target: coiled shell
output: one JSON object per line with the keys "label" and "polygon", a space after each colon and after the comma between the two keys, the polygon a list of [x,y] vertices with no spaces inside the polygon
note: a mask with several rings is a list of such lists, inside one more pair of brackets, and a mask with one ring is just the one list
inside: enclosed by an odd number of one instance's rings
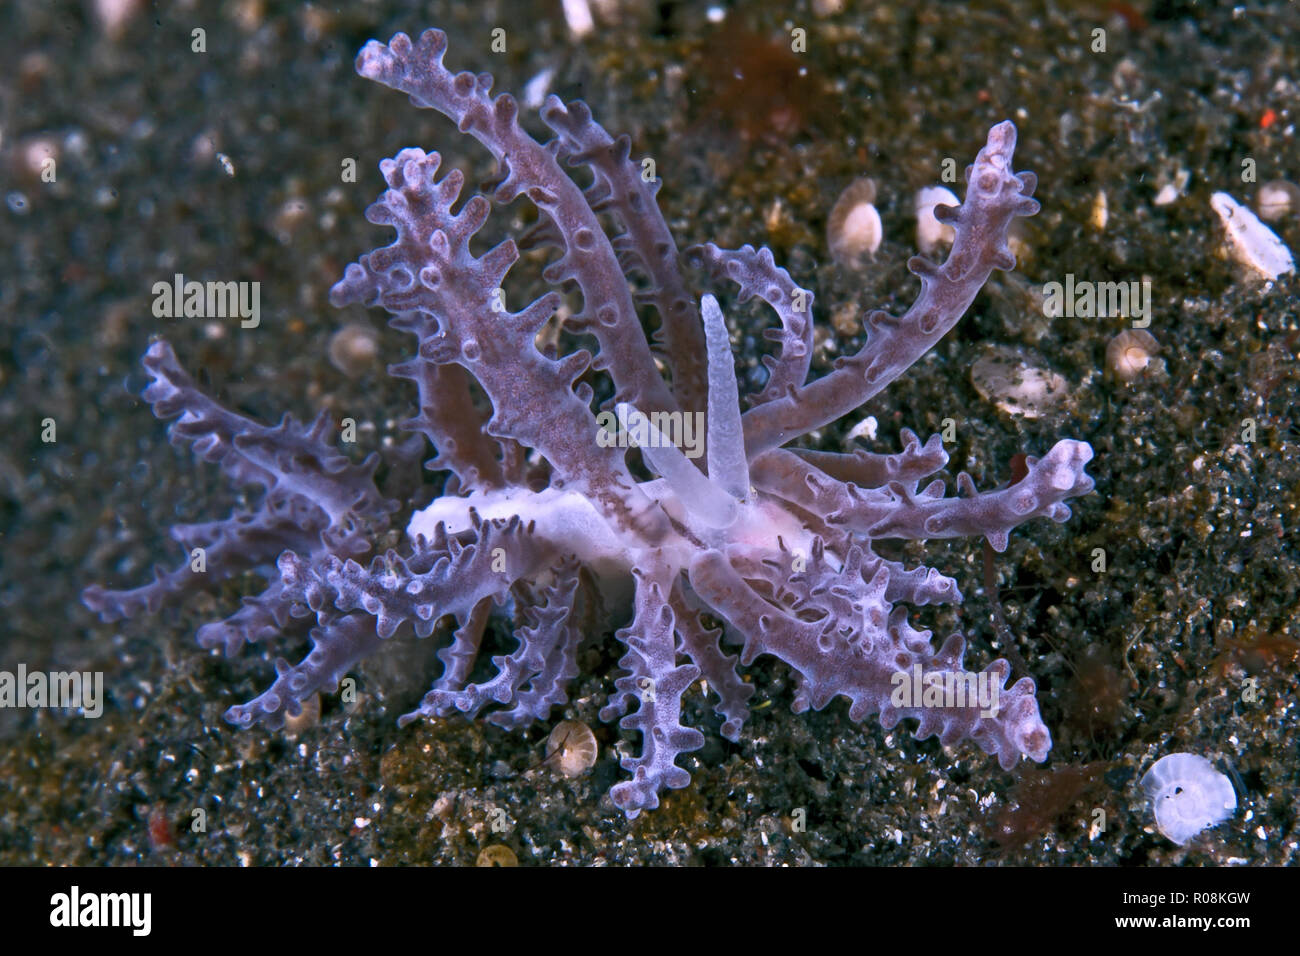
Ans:
{"label": "coiled shell", "polygon": [[1162,834],[1175,843],[1183,845],[1205,829],[1218,825],[1232,815],[1237,805],[1235,793],[1228,778],[1216,770],[1207,758],[1192,753],[1172,753],[1155,762],[1142,778],[1141,783],[1144,792],[1151,801],[1157,827]]}

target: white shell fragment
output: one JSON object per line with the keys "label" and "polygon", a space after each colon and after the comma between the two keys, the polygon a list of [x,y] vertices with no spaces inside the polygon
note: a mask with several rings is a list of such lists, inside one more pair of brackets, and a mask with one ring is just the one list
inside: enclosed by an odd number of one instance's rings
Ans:
{"label": "white shell fragment", "polygon": [[1187,187],[1190,182],[1190,173],[1185,169],[1179,168],[1171,176],[1166,173],[1159,176],[1157,180],[1158,190],[1153,200],[1154,205],[1159,206],[1169,205],[1185,194]]}
{"label": "white shell fragment", "polygon": [[1294,260],[1290,251],[1278,236],[1260,221],[1256,215],[1225,192],[1216,192],[1211,198],[1211,206],[1219,216],[1226,230],[1230,252],[1237,261],[1253,269],[1269,281],[1274,281],[1281,275],[1294,272]]}
{"label": "white shell fragment", "polygon": [[982,398],[992,402],[1005,413],[1035,419],[1053,410],[1067,397],[1069,389],[1067,381],[1053,370],[1030,363],[1036,358],[1023,350],[1002,346],[991,346],[972,366],[970,375],[972,383]]}
{"label": "white shell fragment", "polygon": [[1155,762],[1142,778],[1141,785],[1146,795],[1151,801],[1157,827],[1164,836],[1182,846],[1205,829],[1215,826],[1232,816],[1237,804],[1235,792],[1228,778],[1214,768],[1210,761],[1199,755],[1181,752],[1167,755]]}
{"label": "white shell fragment", "polygon": [[951,190],[941,186],[932,186],[921,189],[917,194],[915,200],[916,226],[916,237],[917,245],[921,252],[928,254],[941,243],[951,244],[955,237],[955,231],[951,225],[939,222],[934,213],[936,205],[959,206],[959,200]]}

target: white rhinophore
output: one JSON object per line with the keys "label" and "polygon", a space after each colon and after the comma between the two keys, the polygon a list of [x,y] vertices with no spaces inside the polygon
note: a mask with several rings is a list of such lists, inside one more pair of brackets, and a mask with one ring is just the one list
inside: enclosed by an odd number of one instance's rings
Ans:
{"label": "white rhinophore", "polygon": [[[633,436],[647,462],[661,477],[693,519],[711,528],[725,528],[734,523],[739,511],[739,502],[701,472],[685,455],[683,451],[665,437],[652,419],[639,413],[635,407],[627,403],[618,403],[616,409],[621,428]],[[645,435],[638,435],[632,428],[634,418]],[[643,442],[639,439],[646,436],[650,440]],[[713,426],[710,422],[710,440]]]}
{"label": "white rhinophore", "polygon": [[729,336],[723,315],[714,296],[705,294],[700,302],[707,345],[708,375],[707,464],[710,479],[739,501],[748,501],[751,495],[748,463],[745,451],[738,388]]}

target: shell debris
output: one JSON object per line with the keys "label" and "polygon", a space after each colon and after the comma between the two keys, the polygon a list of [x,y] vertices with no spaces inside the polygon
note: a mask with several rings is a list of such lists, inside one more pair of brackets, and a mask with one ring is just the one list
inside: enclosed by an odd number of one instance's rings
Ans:
{"label": "shell debris", "polygon": [[1036,419],[1057,407],[1068,395],[1068,382],[1058,373],[1029,362],[1021,350],[1004,346],[992,346],[973,364],[970,375],[972,383],[981,397],[992,402],[1004,413]]}
{"label": "shell debris", "polygon": [[331,364],[350,378],[358,378],[378,365],[379,352],[379,337],[373,326],[365,323],[353,322],[335,332],[329,341],[328,354]]}
{"label": "shell debris", "polygon": [[580,775],[595,765],[598,749],[594,734],[588,725],[579,721],[565,720],[556,725],[549,736],[546,746],[547,761],[569,779]]}
{"label": "shell debris", "polygon": [[1228,777],[1216,770],[1209,760],[1196,754],[1178,752],[1167,755],[1156,761],[1141,779],[1142,790],[1151,801],[1157,827],[1162,835],[1182,846],[1205,829],[1216,826],[1231,817],[1237,806],[1236,796]]}
{"label": "shell debris", "polygon": [[1153,205],[1162,206],[1171,204],[1185,194],[1191,178],[1189,171],[1179,168],[1171,175],[1164,173],[1157,177],[1158,190],[1153,200]]}
{"label": "shell debris", "polygon": [[832,208],[827,229],[827,242],[835,262],[842,267],[859,268],[879,249],[883,236],[883,225],[879,214],[875,207],[876,187],[872,179],[860,178],[853,181],[841,194]]}
{"label": "shell debris", "polygon": [[1103,190],[1099,190],[1094,197],[1089,220],[1093,229],[1098,232],[1103,232],[1108,222],[1109,214],[1107,193]]}
{"label": "shell debris", "polygon": [[1153,357],[1161,350],[1157,341],[1147,330],[1129,329],[1117,334],[1107,343],[1106,360],[1107,371],[1122,382],[1129,383],[1144,375],[1157,375],[1163,371],[1163,361]]}
{"label": "shell debris", "polygon": [[929,186],[918,191],[915,200],[916,228],[916,243],[922,253],[928,254],[942,243],[951,245],[955,237],[955,230],[951,225],[939,222],[934,212],[936,205],[959,206],[960,202],[952,191],[942,186]]}
{"label": "shell debris", "polygon": [[485,848],[477,856],[475,866],[480,867],[518,867],[518,860],[516,855],[509,847],[496,843]]}
{"label": "shell debris", "polygon": [[1269,221],[1274,221],[1295,213],[1300,207],[1300,187],[1286,180],[1273,180],[1261,186],[1256,197],[1256,205],[1260,218]]}
{"label": "shell debris", "polygon": [[1289,249],[1275,233],[1261,222],[1256,215],[1225,192],[1216,192],[1211,198],[1211,205],[1223,224],[1227,235],[1229,251],[1238,262],[1249,267],[1271,282],[1285,274],[1294,272],[1294,259]]}

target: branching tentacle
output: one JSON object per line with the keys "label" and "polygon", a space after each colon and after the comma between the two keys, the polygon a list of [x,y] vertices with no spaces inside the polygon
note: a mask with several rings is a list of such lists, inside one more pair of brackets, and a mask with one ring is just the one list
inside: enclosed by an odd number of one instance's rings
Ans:
{"label": "branching tentacle", "polygon": [[[617,618],[621,670],[600,716],[641,737],[620,762],[629,775],[610,794],[630,820],[691,780],[678,758],[702,748],[704,736],[683,722],[685,694],[703,677],[728,740],[740,741],[754,691],[737,670],[768,654],[792,669],[797,713],[845,697],[854,722],[875,714],[886,729],[906,718],[947,745],[970,739],[1009,769],[1023,756],[1041,762],[1052,744],[1028,678],[1010,684],[1006,660],[968,670],[963,637],[952,635],[937,648],[899,606],[960,603],[957,581],[930,567],[905,567],[876,553],[877,540],[982,536],[1000,552],[1014,527],[1037,517],[1066,520],[1070,501],[1092,491],[1087,443],[1062,439],[1011,485],[980,493],[962,472],[953,498],[935,475],[949,460],[938,435],[924,442],[904,428],[898,454],[788,450],[781,446],[858,409],[926,353],[959,320],[993,270],[1015,266],[1006,238],[1014,218],[1035,213],[1034,176],[1010,169],[1017,135],[1009,121],[994,126],[971,168],[964,202],[935,212],[956,231],[947,261],[910,260],[922,290],[902,318],[870,312],[865,345],[811,382],[812,299],[764,249],[694,246],[692,258],[778,313],[768,381],[743,415],[726,320],[712,295],[696,308],[679,272],[676,247],[655,201],[659,183],[642,180],[626,137],[611,138],[583,104],[548,100],[542,115],[557,137],[543,146],[520,128],[514,98],[491,94],[492,77],[445,69],[446,36],[432,31],[364,46],[357,71],[449,116],[497,157],[499,178],[490,195],[463,196],[464,174],[439,171],[440,155],[406,148],[380,166],[388,188],[365,214],[397,235],[350,266],[331,292],[333,302],[383,306],[417,348],[388,371],[415,384],[417,411],[401,427],[416,434],[389,449],[384,484],[419,504],[388,501],[376,485],[378,453],[356,464],[334,447],[330,418],[266,426],[222,407],[198,389],[161,340],[146,352],[147,399],[172,437],[259,497],[224,520],[175,526],[171,535],[186,551],[186,564],[135,590],[86,589],[82,600],[107,620],[156,610],[166,601],[251,571],[266,584],[227,617],[199,629],[199,644],[233,655],[245,645],[308,632],[312,649],[297,665],[277,658],[275,680],[263,694],[226,712],[232,724],[276,728],[399,632],[439,639],[442,671],[416,708],[399,721],[479,715],[503,728],[522,729],[567,703],[582,640],[599,636],[630,595],[631,614]],[[478,254],[472,248],[494,204],[527,197],[542,214],[532,238],[554,257],[541,276],[553,288],[512,312],[502,285],[520,255],[510,239]],[[507,606],[515,626],[513,651],[492,657],[492,676],[478,677],[481,654]],[[450,472],[443,494],[420,510],[421,435],[435,448],[429,469]],[[581,310],[564,322],[592,351],[551,335],[572,285],[582,294]],[[655,306],[661,323],[652,350],[636,310],[637,301]],[[617,415],[620,431],[598,427],[597,393]],[[405,506],[406,544],[393,548],[391,517]],[[583,189],[564,166],[586,167],[594,179]],[[641,449],[639,464],[628,465],[628,440]],[[724,653],[723,636],[742,651]]]}

